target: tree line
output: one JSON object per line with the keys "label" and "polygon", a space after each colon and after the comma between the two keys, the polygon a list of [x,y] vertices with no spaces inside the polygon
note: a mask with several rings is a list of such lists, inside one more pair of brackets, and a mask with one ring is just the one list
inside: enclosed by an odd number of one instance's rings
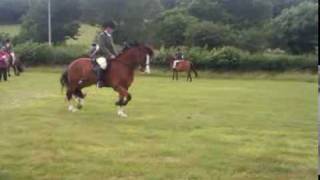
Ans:
{"label": "tree line", "polygon": [[[258,52],[279,48],[293,54],[314,53],[318,46],[318,2],[313,0],[199,0],[86,0],[52,0],[53,43],[58,44],[64,43],[68,38],[77,38],[79,28],[82,23],[97,25],[109,20],[114,20],[119,25],[114,37],[117,43],[125,41],[141,41],[151,43],[159,47],[186,46],[191,47],[195,46],[209,49],[230,46],[236,47],[251,52]],[[47,0],[0,0],[0,24],[17,23],[22,23],[21,33],[14,39],[18,42],[47,42]]]}

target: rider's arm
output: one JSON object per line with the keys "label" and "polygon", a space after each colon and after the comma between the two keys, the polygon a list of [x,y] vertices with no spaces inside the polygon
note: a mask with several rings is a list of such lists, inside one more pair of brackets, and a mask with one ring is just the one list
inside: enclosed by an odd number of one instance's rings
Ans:
{"label": "rider's arm", "polygon": [[108,58],[112,56],[113,55],[114,55],[108,48],[109,45],[108,38],[104,37],[104,35],[100,35],[102,36],[99,38],[99,44],[100,52]]}
{"label": "rider's arm", "polygon": [[112,37],[107,37],[108,41],[107,46],[108,50],[114,55],[117,55],[118,54],[115,47]]}

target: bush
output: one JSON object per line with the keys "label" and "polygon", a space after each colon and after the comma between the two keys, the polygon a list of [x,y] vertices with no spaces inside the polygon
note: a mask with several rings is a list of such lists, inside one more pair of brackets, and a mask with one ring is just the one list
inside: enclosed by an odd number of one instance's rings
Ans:
{"label": "bush", "polygon": [[[281,54],[273,53],[257,53],[253,54],[234,47],[226,47],[215,49],[211,49],[196,47],[191,48],[182,48],[186,50],[185,51],[186,58],[192,61],[198,68],[202,69],[217,70],[228,70],[251,71],[256,71],[260,70],[273,71],[298,70],[309,70],[316,71],[316,67],[317,60],[316,56],[312,55],[290,55],[285,53]],[[173,55],[177,49],[173,48],[168,49],[162,48],[156,58],[155,63],[159,65],[168,66],[164,59],[166,59],[169,55]]]}
{"label": "bush", "polygon": [[59,65],[68,64],[72,61],[76,59],[85,55],[87,50],[88,49],[84,46],[72,45],[74,46],[59,46],[55,47],[55,46],[51,47],[46,44],[34,43],[26,43],[22,44],[19,44],[19,45],[15,47],[15,51],[26,65]]}

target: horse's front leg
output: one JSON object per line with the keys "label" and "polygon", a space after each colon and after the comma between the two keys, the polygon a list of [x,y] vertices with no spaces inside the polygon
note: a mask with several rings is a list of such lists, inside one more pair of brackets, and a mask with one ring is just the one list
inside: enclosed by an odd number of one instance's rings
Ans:
{"label": "horse's front leg", "polygon": [[9,65],[7,69],[7,74],[10,78],[11,76],[10,70],[11,66]]}
{"label": "horse's front leg", "polygon": [[114,89],[118,92],[119,96],[119,100],[116,102],[116,106],[118,106],[118,109],[117,114],[121,117],[127,117],[127,115],[124,110],[124,106],[126,106],[129,102],[130,100],[131,102],[132,97],[128,92],[126,88],[118,87]]}
{"label": "horse's front leg", "polygon": [[19,74],[16,66],[15,65],[13,66],[14,74],[17,76],[19,76]]}

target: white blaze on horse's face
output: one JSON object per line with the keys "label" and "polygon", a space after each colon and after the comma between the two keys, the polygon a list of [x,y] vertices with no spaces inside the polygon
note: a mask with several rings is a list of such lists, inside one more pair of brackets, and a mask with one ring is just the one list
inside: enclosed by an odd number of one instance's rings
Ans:
{"label": "white blaze on horse's face", "polygon": [[149,74],[151,73],[150,64],[150,59],[151,59],[149,54],[147,54],[146,57],[146,66],[145,71],[148,75]]}

